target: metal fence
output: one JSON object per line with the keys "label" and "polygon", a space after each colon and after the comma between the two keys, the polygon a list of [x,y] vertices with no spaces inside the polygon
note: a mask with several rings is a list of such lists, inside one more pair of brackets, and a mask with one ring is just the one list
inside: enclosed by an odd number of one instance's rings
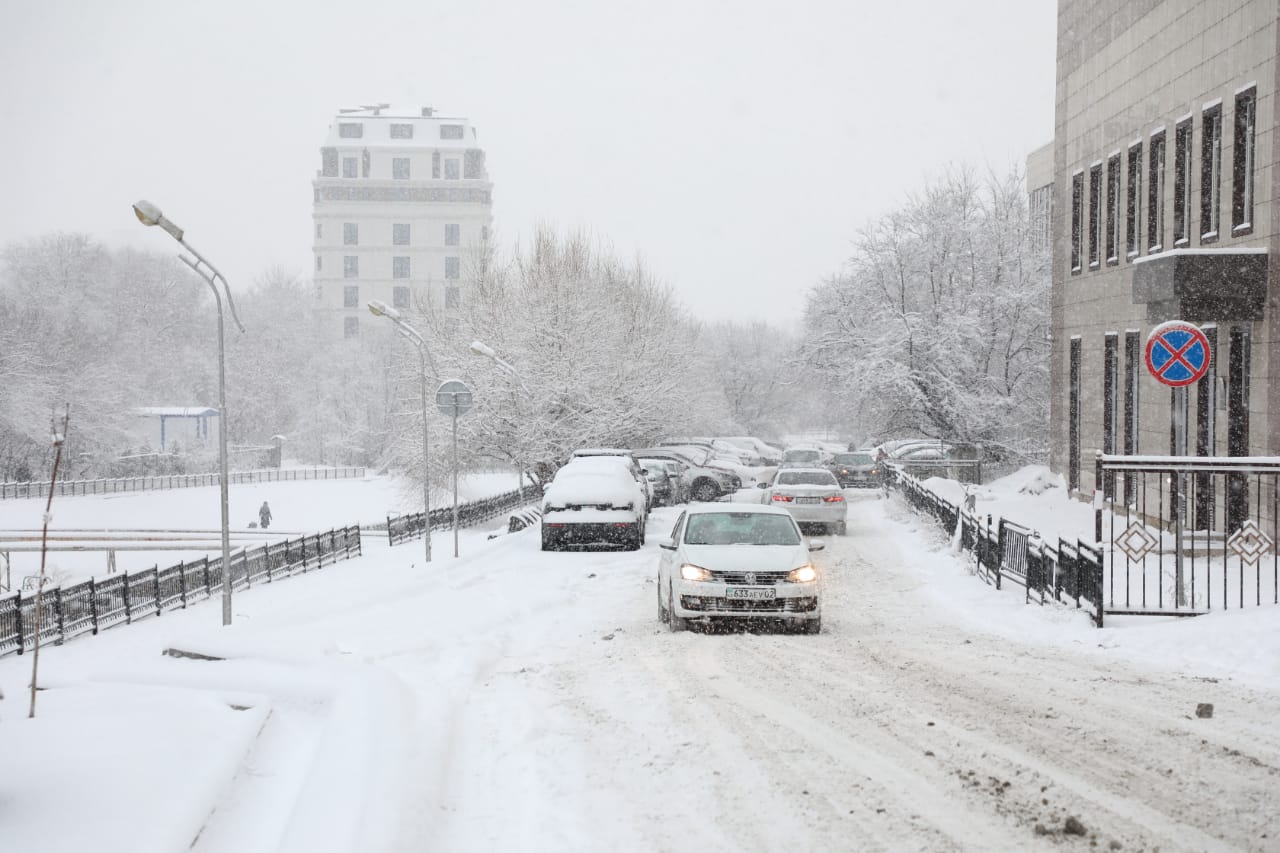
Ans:
{"label": "metal fence", "polygon": [[[219,474],[212,473],[187,475],[160,475],[131,478],[57,481],[54,491],[55,496],[95,495],[127,492],[202,487],[219,485]],[[342,479],[363,479],[367,473],[364,467],[341,467],[337,468],[274,469],[230,472],[228,478],[229,484]],[[49,482],[0,482],[0,500],[9,499],[47,497],[49,493]]]}
{"label": "metal fence", "polygon": [[1091,620],[1100,628],[1103,624],[1103,557],[1099,548],[1079,540],[1072,542],[1060,538],[1055,546],[1045,543],[1036,532],[1006,519],[980,516],[969,508],[953,504],[925,487],[915,477],[892,467],[892,486],[899,489],[912,507],[933,517],[947,534],[955,535],[957,523],[960,527],[959,544],[963,550],[975,558],[975,574],[999,590],[1007,580],[1023,587],[1026,601],[1043,605],[1051,600],[1062,603],[1073,601],[1078,609],[1088,603]]}
{"label": "metal fence", "polygon": [[1107,544],[1106,611],[1118,615],[1197,615],[1211,610],[1280,604],[1280,459],[1265,457],[1116,456],[1099,454],[1096,459],[1096,535]]}
{"label": "metal fence", "polygon": [[[491,519],[508,510],[531,503],[541,496],[543,490],[538,486],[523,486],[519,489],[491,497],[459,504],[458,509],[458,527],[468,526]],[[424,536],[423,512],[405,515],[387,516],[387,529],[389,544],[395,545]],[[430,513],[431,529],[453,529],[453,513],[452,506],[433,508]]]}
{"label": "metal fence", "polygon": [[[116,575],[102,582],[92,579],[65,588],[55,587],[44,590],[40,615],[41,642],[61,643],[87,633],[96,634],[101,630],[188,606],[221,592],[224,565],[220,556],[213,558],[205,557],[162,569],[155,568]],[[315,570],[361,554],[360,530],[356,525],[275,543],[231,555],[229,569],[234,590]],[[0,657],[12,653],[21,654],[34,643],[36,595],[19,593],[0,599]]]}

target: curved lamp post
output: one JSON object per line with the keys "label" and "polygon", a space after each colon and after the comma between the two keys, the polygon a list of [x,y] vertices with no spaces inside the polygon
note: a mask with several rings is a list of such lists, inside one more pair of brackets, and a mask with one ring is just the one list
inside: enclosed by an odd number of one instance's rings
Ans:
{"label": "curved lamp post", "polygon": [[185,240],[183,229],[163,216],[159,208],[147,201],[141,199],[132,206],[139,221],[148,226],[159,226],[194,256],[194,260],[186,255],[180,255],[180,259],[208,283],[213,293],[218,311],[219,405],[219,453],[221,513],[222,570],[222,625],[230,625],[232,621],[232,587],[229,536],[229,502],[227,428],[225,389],[225,355],[222,298],[216,283],[220,282],[233,318],[242,334],[245,330],[239,319],[226,281],[222,274]]}
{"label": "curved lamp post", "polygon": [[[493,348],[478,340],[473,340],[469,347],[473,354],[489,358],[502,370],[516,380],[524,394],[532,399],[533,395],[518,370],[513,366],[498,356]],[[522,491],[524,487],[525,469],[517,462],[519,470],[519,484]]]}
{"label": "curved lamp post", "polygon": [[378,300],[372,300],[367,303],[368,310],[376,316],[384,317],[394,323],[399,334],[408,340],[417,348],[420,358],[420,380],[422,415],[423,476],[425,562],[431,563],[431,544],[430,495],[428,446],[427,350],[425,340],[420,333],[405,321],[399,311]]}

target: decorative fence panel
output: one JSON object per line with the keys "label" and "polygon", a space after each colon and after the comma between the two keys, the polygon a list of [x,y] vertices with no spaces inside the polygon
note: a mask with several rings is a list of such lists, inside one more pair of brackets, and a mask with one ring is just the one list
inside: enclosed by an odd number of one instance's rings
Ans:
{"label": "decorative fence panel", "polygon": [[[460,504],[458,508],[458,523],[460,527],[476,524],[493,518],[508,510],[531,503],[541,496],[542,488],[535,486],[525,486],[519,489],[483,499]],[[396,545],[423,536],[423,512],[405,515],[387,517],[387,528],[389,544]],[[453,529],[453,510],[450,506],[432,509],[430,513],[430,524],[432,529]]]}
{"label": "decorative fence panel", "polygon": [[[55,496],[72,496],[215,486],[220,484],[218,473],[186,475],[162,475],[130,478],[58,481],[55,486]],[[229,472],[228,484],[237,484],[342,479],[362,479],[367,475],[364,467],[340,467],[335,468],[285,469],[270,469],[251,471]],[[47,497],[49,493],[49,482],[0,482],[0,500],[9,499]]]}
{"label": "decorative fence panel", "polygon": [[[41,643],[60,643],[86,633],[92,633],[186,606],[217,594],[221,588],[223,567],[220,555],[162,569],[153,568],[130,574],[118,574],[101,581],[89,580],[66,588],[54,587],[46,589],[42,598],[40,625]],[[231,555],[230,566],[233,588],[248,588],[253,580],[277,579],[361,555],[360,527],[351,526],[292,540],[269,544]],[[0,598],[0,656],[12,653],[22,654],[34,644],[36,595],[19,593]]]}

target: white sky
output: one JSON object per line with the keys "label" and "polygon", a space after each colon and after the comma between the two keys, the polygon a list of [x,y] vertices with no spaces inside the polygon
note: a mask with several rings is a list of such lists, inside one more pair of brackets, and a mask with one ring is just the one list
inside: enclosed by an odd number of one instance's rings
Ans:
{"label": "white sky", "polygon": [[122,0],[49,4],[0,0],[6,32],[0,51],[0,98],[6,118],[0,153],[7,167],[0,221],[1,243],[57,230],[86,232],[107,244],[177,249],[160,231],[142,229],[129,206],[140,197],[157,203],[240,291],[273,265],[304,275],[311,270],[311,187],[328,124],[338,108],[382,101],[470,117],[488,154],[498,238],[508,245],[540,222],[588,229],[627,257],[637,254],[704,318],[797,320],[807,288],[840,266],[856,228],[893,208],[951,162],[1003,171],[1052,138],[1056,5],[1052,0],[925,0],[893,3],[652,0],[643,3],[372,0],[363,3]]}

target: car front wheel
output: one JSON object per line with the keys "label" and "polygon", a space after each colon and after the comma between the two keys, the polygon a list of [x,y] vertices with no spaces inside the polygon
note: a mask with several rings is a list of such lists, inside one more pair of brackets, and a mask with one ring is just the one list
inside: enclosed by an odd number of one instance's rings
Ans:
{"label": "car front wheel", "polygon": [[711,502],[720,496],[720,490],[716,484],[709,480],[699,480],[693,485],[690,496],[693,501],[702,502]]}
{"label": "car front wheel", "polygon": [[664,605],[663,598],[661,594],[661,589],[660,578],[657,584],[657,594],[658,616],[660,623],[667,623],[669,620],[669,613],[667,609]]}
{"label": "car front wheel", "polygon": [[673,593],[669,586],[668,605],[668,624],[671,632],[680,632],[688,629],[688,620],[682,617],[677,616],[674,607]]}

